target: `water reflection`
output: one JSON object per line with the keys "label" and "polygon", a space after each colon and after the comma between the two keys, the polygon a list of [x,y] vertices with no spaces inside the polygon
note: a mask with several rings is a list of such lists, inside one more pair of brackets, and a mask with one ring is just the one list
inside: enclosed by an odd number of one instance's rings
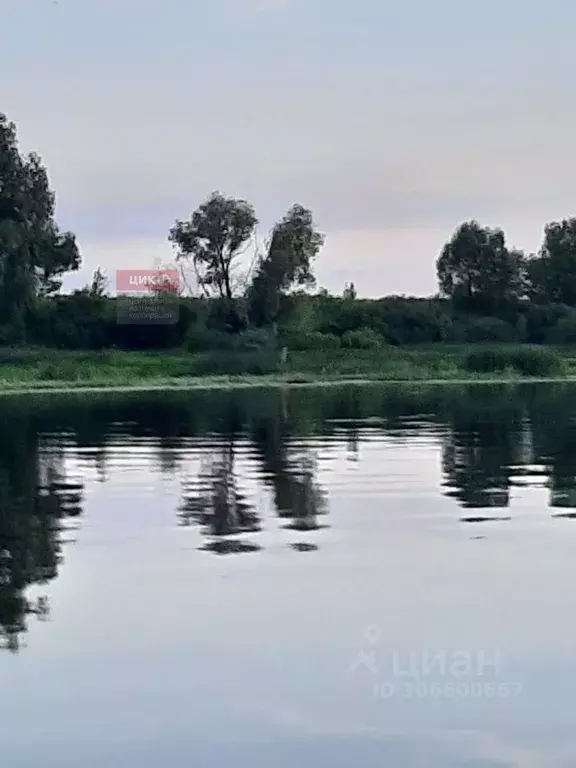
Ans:
{"label": "water reflection", "polygon": [[275,407],[251,420],[249,431],[264,484],[271,489],[277,514],[284,522],[283,527],[288,530],[303,532],[318,530],[323,527],[318,518],[327,513],[327,500],[325,491],[318,484],[318,461],[314,451],[303,445],[294,446],[294,437],[306,427],[296,418],[291,418],[285,391],[269,404]]}
{"label": "water reflection", "polygon": [[202,457],[200,470],[196,478],[187,482],[184,486],[183,492],[184,500],[179,511],[182,525],[188,526],[198,524],[208,538],[204,548],[217,554],[227,554],[258,551],[260,547],[252,542],[239,538],[239,534],[259,532],[262,526],[257,512],[249,502],[244,492],[240,489],[235,467],[236,457],[233,437],[212,446],[209,453]]}
{"label": "water reflection", "polygon": [[[27,592],[31,586],[48,584],[58,573],[66,531],[81,513],[85,474],[92,471],[98,483],[106,483],[123,467],[133,466],[136,461],[180,483],[181,496],[174,513],[180,525],[197,530],[202,538],[201,549],[218,554],[255,553],[265,548],[263,532],[280,531],[283,545],[295,552],[315,552],[322,544],[322,531],[329,523],[329,484],[337,474],[325,457],[362,466],[364,448],[378,451],[378,446],[426,444],[429,461],[441,464],[441,492],[465,511],[454,516],[464,524],[510,521],[517,492],[546,487],[550,517],[576,520],[576,450],[576,399],[571,385],[471,386],[468,387],[380,387],[173,393],[123,396],[17,398],[0,401],[0,646],[17,651],[30,619],[47,617],[50,602],[44,595],[32,599]],[[376,472],[376,493],[385,493],[387,471],[383,464]],[[81,479],[72,476],[73,465]]]}
{"label": "water reflection", "polygon": [[50,611],[47,597],[42,596],[31,602],[24,594],[29,586],[46,584],[56,577],[61,557],[62,539],[61,534],[66,520],[78,516],[81,508],[82,485],[67,480],[62,447],[57,444],[50,445],[41,437],[27,407],[12,407],[2,414],[2,431],[0,435],[0,646],[15,652],[19,649],[22,637],[27,628],[27,619],[31,614],[45,619]]}

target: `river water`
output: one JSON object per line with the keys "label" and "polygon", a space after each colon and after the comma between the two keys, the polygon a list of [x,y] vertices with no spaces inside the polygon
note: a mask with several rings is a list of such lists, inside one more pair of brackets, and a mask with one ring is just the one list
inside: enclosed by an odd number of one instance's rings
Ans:
{"label": "river water", "polygon": [[180,768],[207,766],[246,768],[331,767],[575,766],[576,754],[572,707],[576,671],[576,386],[526,386],[346,387],[72,396],[4,397],[0,402],[0,757],[6,768]]}

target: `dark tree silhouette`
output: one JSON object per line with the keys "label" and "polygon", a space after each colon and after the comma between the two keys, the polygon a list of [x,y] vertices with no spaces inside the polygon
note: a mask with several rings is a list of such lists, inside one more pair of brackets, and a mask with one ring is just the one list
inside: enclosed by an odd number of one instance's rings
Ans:
{"label": "dark tree silhouette", "polygon": [[43,445],[38,425],[22,407],[2,412],[3,429],[0,433],[0,644],[13,651],[18,650],[22,633],[27,630],[26,616],[32,614],[45,618],[49,609],[48,600],[44,597],[31,603],[25,595],[29,586],[46,584],[56,577],[62,549],[61,533],[66,519],[80,515],[82,499],[82,485],[67,481],[62,454],[54,445]]}

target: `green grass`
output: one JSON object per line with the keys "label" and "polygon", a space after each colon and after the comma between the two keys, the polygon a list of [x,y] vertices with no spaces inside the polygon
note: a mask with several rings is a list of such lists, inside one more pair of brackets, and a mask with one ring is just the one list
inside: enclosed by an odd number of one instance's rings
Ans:
{"label": "green grass", "polygon": [[489,346],[477,345],[453,346],[439,344],[420,348],[342,349],[289,352],[287,362],[282,364],[276,351],[267,347],[246,350],[193,353],[180,351],[130,352],[115,350],[96,352],[81,352],[26,348],[18,349],[0,349],[0,391],[85,387],[186,386],[197,384],[268,382],[302,383],[322,381],[362,380],[383,381],[455,381],[500,380],[531,378],[568,378],[576,375],[576,349],[511,345]]}

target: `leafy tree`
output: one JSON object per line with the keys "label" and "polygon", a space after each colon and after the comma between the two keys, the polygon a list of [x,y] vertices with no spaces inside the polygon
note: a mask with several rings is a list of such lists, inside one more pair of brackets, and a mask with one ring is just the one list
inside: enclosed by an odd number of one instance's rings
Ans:
{"label": "leafy tree", "polygon": [[544,304],[548,302],[549,287],[548,272],[548,266],[544,259],[539,255],[532,254],[526,259],[525,270],[526,294],[532,302],[539,304]]}
{"label": "leafy tree", "polygon": [[357,294],[354,283],[352,281],[350,284],[346,283],[343,293],[343,298],[348,299],[354,300],[357,298]]}
{"label": "leafy tree", "polygon": [[32,153],[25,157],[19,152],[15,125],[7,120],[5,115],[0,114],[0,286],[4,299],[5,317],[21,311],[36,293],[47,295],[60,289],[62,282],[60,278],[66,271],[78,269],[80,265],[80,256],[74,235],[70,232],[61,232],[54,220],[55,197],[49,185],[47,173],[38,155]]}
{"label": "leafy tree", "polygon": [[95,272],[94,272],[91,284],[89,290],[90,296],[95,297],[102,297],[106,295],[108,280],[99,266]]}
{"label": "leafy tree", "polygon": [[516,300],[521,297],[523,286],[523,266],[524,258],[521,252],[507,248],[504,231],[480,226],[475,220],[461,225],[450,240],[444,247],[437,261],[437,274],[441,292],[455,301],[476,309],[493,309],[507,302]]}
{"label": "leafy tree", "polygon": [[281,221],[276,224],[272,232],[266,255],[259,263],[249,294],[250,316],[259,325],[267,325],[276,323],[280,309],[282,295],[295,286],[314,286],[315,280],[312,270],[313,263],[324,243],[324,235],[317,231],[313,219],[312,212],[301,205],[295,203]]}
{"label": "leafy tree", "polygon": [[556,222],[551,222],[545,226],[544,241],[538,257],[531,259],[527,266],[531,298],[542,303],[553,303],[576,306],[576,217]]}
{"label": "leafy tree", "polygon": [[69,232],[60,233],[56,228],[50,228],[38,245],[38,259],[36,265],[36,281],[38,295],[45,296],[57,293],[62,285],[62,276],[67,272],[76,270],[80,267],[81,259],[74,235]]}
{"label": "leafy tree", "polygon": [[254,235],[257,219],[253,207],[244,200],[224,197],[220,192],[215,192],[191,214],[189,221],[176,221],[169,234],[169,239],[177,249],[177,260],[185,259],[191,261],[195,270],[199,286],[206,297],[214,295],[231,302],[234,294],[233,271],[236,262]]}
{"label": "leafy tree", "polygon": [[61,287],[60,277],[65,272],[79,267],[80,257],[73,233],[61,232],[54,220],[55,206],[55,197],[50,188],[46,171],[37,154],[21,155],[18,148],[16,126],[0,113],[0,296],[0,325],[12,326],[12,334],[16,339],[24,335],[25,315],[36,294],[51,294]]}

